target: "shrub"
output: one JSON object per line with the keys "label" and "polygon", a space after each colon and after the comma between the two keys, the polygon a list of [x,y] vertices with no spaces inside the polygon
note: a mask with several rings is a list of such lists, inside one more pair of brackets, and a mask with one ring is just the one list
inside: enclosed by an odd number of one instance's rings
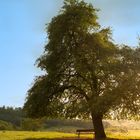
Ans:
{"label": "shrub", "polygon": [[39,130],[43,127],[43,123],[42,120],[37,119],[33,119],[27,118],[25,119],[23,119],[21,123],[21,128],[24,130],[31,131],[35,131]]}
{"label": "shrub", "polygon": [[0,130],[13,130],[13,128],[14,128],[12,124],[8,122],[0,120]]}

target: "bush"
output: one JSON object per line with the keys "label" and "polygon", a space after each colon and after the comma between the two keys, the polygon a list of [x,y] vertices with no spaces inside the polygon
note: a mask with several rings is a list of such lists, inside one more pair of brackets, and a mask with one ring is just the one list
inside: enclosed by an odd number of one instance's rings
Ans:
{"label": "bush", "polygon": [[14,128],[12,124],[8,122],[0,120],[0,130],[13,130],[13,128]]}
{"label": "bush", "polygon": [[43,121],[38,119],[34,119],[26,118],[27,119],[23,119],[21,123],[21,128],[24,130],[31,131],[35,131],[40,130],[43,126]]}

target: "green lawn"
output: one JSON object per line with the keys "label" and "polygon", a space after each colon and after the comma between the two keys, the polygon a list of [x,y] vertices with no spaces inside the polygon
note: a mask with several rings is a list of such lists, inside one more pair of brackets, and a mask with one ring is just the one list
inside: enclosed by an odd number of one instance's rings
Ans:
{"label": "green lawn", "polygon": [[[37,140],[41,139],[43,140],[43,138],[50,139],[71,137],[77,137],[77,135],[76,134],[68,133],[52,132],[37,132],[21,131],[0,131],[0,140],[30,140],[28,139],[35,140],[33,139]],[[130,131],[127,133],[112,133],[114,134],[110,133],[107,133],[109,138],[120,139],[140,139],[140,130],[136,130],[134,131]],[[92,135],[91,135],[87,137],[92,137]]]}

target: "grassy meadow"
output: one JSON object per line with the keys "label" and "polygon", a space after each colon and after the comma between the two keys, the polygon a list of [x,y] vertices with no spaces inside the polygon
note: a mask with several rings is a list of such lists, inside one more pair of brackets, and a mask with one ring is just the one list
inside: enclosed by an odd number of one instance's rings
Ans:
{"label": "grassy meadow", "polygon": [[69,133],[53,132],[39,132],[23,131],[0,131],[0,140],[25,140],[30,138],[31,139],[35,138],[36,139],[44,138],[53,139],[57,138],[70,137],[74,137],[77,135]]}
{"label": "grassy meadow", "polygon": [[[23,131],[0,131],[0,140],[45,140],[49,139],[64,138],[77,138],[77,135],[73,133],[69,133],[55,132],[39,132]],[[136,140],[140,139],[140,130],[130,130],[126,133],[122,133],[118,132],[116,133],[106,132],[109,139],[110,138],[111,138],[115,140],[116,139],[138,139]],[[92,138],[93,136],[90,134],[86,135],[82,135],[82,139],[84,137]]]}
{"label": "grassy meadow", "polygon": [[[50,139],[56,140],[54,139],[59,138],[63,139],[65,138],[70,140],[70,138],[77,138],[77,136],[75,133],[76,129],[87,129],[87,126],[90,126],[91,123],[89,121],[85,121],[81,122],[82,121],[64,120],[53,120],[47,122],[47,127],[43,127],[45,128],[39,131],[8,131],[6,130],[0,131],[0,140],[52,140]],[[140,121],[134,122],[136,121],[115,121],[107,120],[105,121],[104,122],[105,130],[108,138],[113,139],[111,140],[122,139],[135,139],[140,140]],[[79,137],[84,137],[93,138],[93,135],[91,134],[85,134],[87,135],[82,135]]]}

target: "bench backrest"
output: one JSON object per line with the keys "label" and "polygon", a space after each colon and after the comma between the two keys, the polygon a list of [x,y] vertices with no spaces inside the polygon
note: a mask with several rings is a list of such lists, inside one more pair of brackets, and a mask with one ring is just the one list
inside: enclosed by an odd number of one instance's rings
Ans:
{"label": "bench backrest", "polygon": [[79,129],[77,130],[75,131],[77,132],[94,132],[94,129]]}

